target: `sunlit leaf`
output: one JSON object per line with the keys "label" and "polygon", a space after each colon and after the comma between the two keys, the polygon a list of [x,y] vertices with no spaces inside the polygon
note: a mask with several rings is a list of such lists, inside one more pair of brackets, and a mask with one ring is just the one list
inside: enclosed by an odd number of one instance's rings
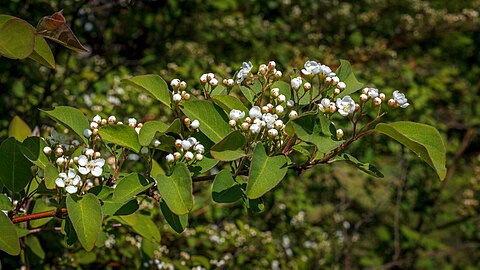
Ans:
{"label": "sunlit leaf", "polygon": [[88,141],[83,135],[84,130],[89,128],[89,123],[87,119],[83,113],[79,110],[75,108],[67,106],[57,106],[52,110],[47,111],[41,110],[45,113],[51,118],[56,121],[68,128],[82,140],[86,143],[88,143]]}
{"label": "sunlit leaf", "polygon": [[136,131],[132,128],[126,125],[107,125],[101,127],[98,132],[102,139],[106,141],[132,150],[138,153],[140,152],[141,146],[138,140],[138,135]]}
{"label": "sunlit leaf", "polygon": [[117,202],[123,202],[132,198],[138,194],[144,191],[150,187],[155,183],[153,182],[149,183],[147,179],[141,175],[137,173],[132,173],[125,177],[120,179],[117,183],[116,187],[113,192],[113,200]]}
{"label": "sunlit leaf", "polygon": [[15,116],[12,120],[9,125],[8,131],[8,135],[9,137],[13,137],[18,140],[18,141],[23,142],[27,137],[32,135],[32,131],[28,125],[19,117]]}
{"label": "sunlit leaf", "polygon": [[142,75],[122,80],[122,82],[132,86],[137,89],[144,92],[149,94],[159,101],[165,105],[169,107],[171,100],[171,94],[165,81],[159,75],[151,74]]}
{"label": "sunlit leaf", "polygon": [[29,56],[33,52],[35,45],[35,39],[34,34],[35,30],[33,26],[21,19],[14,17],[6,15],[0,15],[0,55],[8,58],[15,59],[23,59]]}
{"label": "sunlit leaf", "polygon": [[244,136],[239,130],[235,130],[230,133],[224,138],[219,142],[214,145],[210,150],[211,156],[218,160],[225,161],[230,161],[238,159],[245,156],[245,152],[244,148],[246,141]]}
{"label": "sunlit leaf", "polygon": [[68,216],[69,216],[76,233],[77,237],[84,249],[88,251],[92,250],[98,237],[101,228],[103,217],[101,205],[99,201],[95,195],[88,193],[80,197],[75,195],[70,195],[67,197],[66,204],[68,211]]}
{"label": "sunlit leaf", "polygon": [[241,188],[241,184],[237,183],[234,179],[231,171],[227,170],[221,170],[216,176],[212,185],[212,197],[215,202],[220,203],[232,203],[237,201],[241,199],[243,193]]}
{"label": "sunlit leaf", "polygon": [[362,171],[366,173],[375,177],[382,178],[385,176],[373,165],[368,163],[365,163],[360,161],[356,158],[346,153],[343,153],[338,155],[335,159],[335,161],[344,161],[356,167]]}
{"label": "sunlit leaf", "polygon": [[192,209],[193,205],[192,184],[192,180],[189,171],[184,163],[177,163],[174,167],[171,176],[161,175],[161,174],[157,176],[157,181],[158,189],[162,197],[165,201],[172,212],[180,216],[188,213]]}
{"label": "sunlit leaf", "polygon": [[29,56],[31,59],[41,64],[50,68],[55,69],[55,60],[52,52],[49,46],[43,37],[39,35],[35,35],[35,47],[33,52]]}

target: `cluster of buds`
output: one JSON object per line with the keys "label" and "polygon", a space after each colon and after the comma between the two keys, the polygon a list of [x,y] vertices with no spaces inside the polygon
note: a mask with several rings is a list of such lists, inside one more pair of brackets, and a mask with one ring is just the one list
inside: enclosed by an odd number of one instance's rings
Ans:
{"label": "cluster of buds", "polygon": [[215,77],[213,73],[206,73],[201,75],[200,80],[201,84],[204,86],[207,84],[211,86],[212,88],[217,86],[219,82],[218,81]]}
{"label": "cluster of buds", "polygon": [[354,102],[354,101],[349,95],[346,96],[342,98],[337,98],[336,102],[334,102],[327,98],[323,98],[317,105],[320,112],[328,114],[332,114],[338,111],[342,116],[347,116],[352,114],[360,108],[360,105]]}
{"label": "cluster of buds", "polygon": [[187,84],[185,81],[181,81],[178,79],[173,79],[170,84],[173,90],[171,93],[172,93],[172,98],[173,102],[178,104],[179,103],[183,100],[189,100],[190,98],[190,94],[185,91]]}
{"label": "cluster of buds", "polygon": [[197,130],[200,126],[200,122],[197,120],[193,120],[193,122],[190,118],[186,117],[183,120],[184,124],[188,127],[194,130]]}
{"label": "cluster of buds", "polygon": [[175,161],[179,161],[183,159],[187,162],[194,162],[202,160],[205,149],[203,145],[194,137],[190,137],[185,140],[177,139],[175,142],[175,146],[177,150],[173,153],[168,154],[166,157],[166,161],[169,163],[174,163]]}
{"label": "cluster of buds", "polygon": [[276,62],[272,61],[271,61],[267,64],[261,64],[259,67],[258,74],[263,76],[266,77],[272,76],[276,79],[280,79],[282,77],[283,73],[280,71],[276,69]]}
{"label": "cluster of buds", "polygon": [[[340,78],[332,70],[329,66],[318,63],[315,61],[307,61],[304,65],[304,67],[301,72],[304,77],[310,78],[315,76],[319,76],[323,79],[327,86],[327,90],[333,89],[333,94],[336,95],[340,94],[346,88],[346,84],[340,80]],[[292,79],[291,83],[293,90],[298,90],[302,85],[302,81],[301,77],[297,77]],[[305,91],[311,90],[311,84],[307,81],[303,86]]]}
{"label": "cluster of buds", "polygon": [[234,80],[232,79],[224,79],[223,82],[224,85],[230,88],[234,86],[235,84]]}
{"label": "cluster of buds", "polygon": [[81,144],[78,140],[73,140],[69,143],[67,136],[62,134],[58,134],[55,130],[52,129],[51,136],[47,138],[48,146],[43,147],[43,152],[48,156],[53,155],[55,159],[55,163],[60,166],[67,165],[71,165],[73,161],[72,161],[70,157]]}
{"label": "cluster of buds", "polygon": [[385,94],[383,93],[379,93],[378,89],[374,88],[367,88],[369,87],[362,89],[362,93],[360,96],[360,102],[365,102],[369,100],[372,100],[372,104],[375,106],[380,106],[383,100],[384,102],[385,98]]}
{"label": "cluster of buds", "polygon": [[[93,135],[97,135],[98,133],[98,129],[102,126],[108,124],[112,125],[117,124],[117,120],[115,116],[109,116],[108,119],[103,118],[99,115],[97,113],[97,115],[93,117],[92,121],[89,126],[91,128],[86,129],[83,131],[83,135],[87,138],[89,138]],[[118,122],[118,124],[122,124],[122,122]]]}
{"label": "cluster of buds", "polygon": [[128,121],[128,126],[135,129],[135,131],[139,134],[142,127],[143,127],[143,123],[138,122],[136,118],[129,118]]}

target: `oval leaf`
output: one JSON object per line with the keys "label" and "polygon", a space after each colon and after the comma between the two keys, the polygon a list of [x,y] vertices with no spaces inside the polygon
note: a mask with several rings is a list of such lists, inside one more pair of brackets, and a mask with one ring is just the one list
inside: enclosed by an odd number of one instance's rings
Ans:
{"label": "oval leaf", "polygon": [[159,101],[166,105],[166,106],[170,106],[171,98],[171,94],[165,81],[159,75],[151,74],[136,76],[131,78],[122,80],[123,83],[130,85],[137,89],[149,94]]}
{"label": "oval leaf", "polygon": [[231,110],[236,109],[236,110],[240,110],[244,112],[248,115],[248,110],[242,102],[236,97],[228,95],[217,95],[211,98],[213,99],[214,103],[221,107],[227,114],[229,114]]}
{"label": "oval leaf", "polygon": [[89,128],[89,123],[86,118],[84,114],[79,110],[75,108],[67,106],[56,106],[53,110],[47,111],[41,110],[44,112],[51,118],[56,121],[62,124],[73,132],[86,143],[88,143],[88,141],[83,135],[84,130]]}
{"label": "oval leaf", "polygon": [[255,148],[250,166],[249,179],[247,185],[246,194],[249,199],[255,199],[260,197],[273,188],[283,179],[287,172],[288,168],[287,163],[287,159],[284,155],[280,155],[271,157],[267,155],[263,144],[259,143]]}
{"label": "oval leaf", "polygon": [[43,151],[43,148],[48,145],[47,144],[43,138],[39,137],[29,137],[23,141],[21,150],[24,156],[40,168],[45,169],[48,164],[50,163],[48,159],[48,158]]}
{"label": "oval leaf", "polygon": [[355,76],[352,70],[352,68],[349,62],[345,60],[340,60],[341,65],[340,66],[335,72],[341,81],[345,83],[347,87],[336,97],[340,98],[353,93],[363,87],[363,84],[358,81]]}
{"label": "oval leaf", "polygon": [[211,154],[215,159],[223,161],[230,161],[235,160],[244,156],[245,154],[243,149],[245,145],[246,141],[244,136],[239,130],[235,130],[230,133],[224,138],[210,149]]}
{"label": "oval leaf", "polygon": [[35,40],[34,36],[35,28],[25,21],[15,17],[11,17],[3,23],[0,28],[0,54],[8,58],[15,59],[23,59],[29,56],[33,52],[35,44]]}
{"label": "oval leaf", "polygon": [[72,223],[79,241],[85,250],[89,251],[92,250],[100,232],[103,218],[101,205],[96,196],[90,193],[87,193],[81,197],[74,195],[70,195],[67,197],[66,204],[68,211],[68,215]]}
{"label": "oval leaf", "polygon": [[223,139],[226,135],[230,133],[231,129],[227,122],[228,122],[225,114],[221,110],[221,109],[214,105],[212,102],[204,100],[192,100],[184,103],[182,111],[192,120],[197,120],[201,123],[199,128],[201,132],[202,132],[215,143]]}
{"label": "oval leaf", "polygon": [[0,146],[0,181],[10,190],[14,192],[18,192],[22,190],[28,183],[32,178],[32,174],[30,168],[32,164],[29,160],[25,158],[21,150],[22,144],[12,137],[5,140]]}
{"label": "oval leaf", "polygon": [[444,143],[437,129],[431,126],[413,122],[402,121],[386,124],[382,123],[377,125],[375,128],[376,132],[382,133],[394,139],[411,150],[434,169],[441,180],[445,179],[446,173],[446,169],[445,165],[446,161],[446,151]]}
{"label": "oval leaf", "polygon": [[20,245],[17,232],[13,223],[4,213],[0,213],[0,232],[2,233],[2,237],[0,237],[0,250],[4,251],[9,254],[15,256],[20,254]]}
{"label": "oval leaf", "polygon": [[231,172],[227,170],[223,170],[217,174],[212,185],[212,197],[215,202],[220,203],[232,203],[237,201],[241,199],[243,193],[240,184],[235,181]]}
{"label": "oval leaf", "polygon": [[182,233],[188,225],[188,216],[187,214],[179,216],[172,212],[168,207],[164,200],[163,199],[160,203],[160,207],[163,215],[166,220],[171,227],[175,231],[178,233]]}
{"label": "oval leaf", "polygon": [[116,187],[113,192],[113,200],[117,202],[122,202],[130,199],[152,186],[154,182],[149,183],[147,179],[141,175],[137,173],[133,173],[119,180]]}
{"label": "oval leaf", "polygon": [[161,238],[160,232],[159,232],[158,228],[149,216],[138,214],[134,214],[126,216],[119,217],[137,233],[150,241],[160,242]]}
{"label": "oval leaf", "polygon": [[13,137],[19,141],[22,142],[28,137],[32,135],[32,131],[28,125],[19,117],[15,116],[12,120],[9,125],[8,131],[8,135],[9,137]]}
{"label": "oval leaf", "polygon": [[189,171],[184,163],[177,163],[174,167],[171,176],[161,175],[161,174],[157,176],[157,181],[158,189],[162,197],[165,201],[170,209],[177,215],[183,215],[188,213],[192,209],[193,205],[192,184],[192,180]]}
{"label": "oval leaf", "polygon": [[41,64],[50,68],[55,69],[55,60],[52,52],[49,46],[46,41],[42,36],[36,34],[35,39],[35,45],[34,50],[30,56],[28,57],[35,61]]}
{"label": "oval leaf", "polygon": [[134,213],[138,210],[139,206],[137,200],[133,199],[125,202],[107,201],[103,201],[102,210],[104,215],[107,216],[115,216],[130,215]]}
{"label": "oval leaf", "polygon": [[107,141],[132,150],[136,152],[140,152],[141,146],[138,140],[138,135],[134,129],[126,125],[107,125],[99,128],[99,134],[103,140]]}

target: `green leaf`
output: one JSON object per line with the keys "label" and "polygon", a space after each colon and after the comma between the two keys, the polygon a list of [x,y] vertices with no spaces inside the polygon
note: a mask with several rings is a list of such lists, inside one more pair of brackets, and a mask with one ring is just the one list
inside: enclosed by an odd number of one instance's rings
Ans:
{"label": "green leaf", "polygon": [[225,115],[219,107],[215,106],[212,102],[204,100],[191,100],[184,103],[182,111],[192,120],[197,120],[201,123],[199,128],[201,132],[202,132],[215,143],[221,140],[231,131],[231,127],[228,125],[228,121]]}
{"label": "green leaf", "polygon": [[165,201],[170,209],[177,215],[183,215],[188,213],[192,209],[193,205],[192,184],[192,180],[189,171],[184,163],[178,163],[173,167],[173,171],[170,176],[162,175],[161,174],[157,176],[157,181],[158,189],[162,197]]}
{"label": "green leaf", "polygon": [[232,203],[237,201],[241,198],[243,193],[242,191],[241,184],[237,183],[234,179],[231,171],[227,170],[221,170],[216,176],[212,185],[212,197],[215,202],[220,203]]}
{"label": "green leaf", "polygon": [[375,177],[382,178],[385,176],[373,165],[368,163],[366,163],[360,161],[356,158],[346,153],[342,153],[336,157],[335,161],[344,161],[356,167],[366,173]]}
{"label": "green leaf", "polygon": [[113,200],[117,202],[123,202],[131,199],[138,194],[146,190],[154,184],[154,182],[149,183],[147,179],[143,176],[137,173],[133,173],[119,180],[116,187],[113,192]]}
{"label": "green leaf", "polygon": [[226,95],[227,93],[227,87],[226,87],[223,85],[219,85],[211,91],[210,96],[213,97],[217,95]]}
{"label": "green leaf", "polygon": [[49,46],[46,41],[42,36],[36,34],[35,39],[35,45],[34,50],[30,56],[29,54],[29,58],[41,64],[50,68],[55,69],[55,60],[52,52]]}
{"label": "green leaf", "polygon": [[244,202],[245,206],[250,214],[253,214],[262,212],[265,208],[262,198],[258,198],[256,199],[248,199]]}
{"label": "green leaf", "polygon": [[95,194],[88,193],[80,197],[75,195],[70,195],[67,197],[66,204],[68,210],[68,214],[76,233],[77,237],[84,249],[88,251],[92,250],[98,237],[99,233],[101,230],[102,222],[103,218],[101,205]]}
{"label": "green leaf", "polygon": [[[55,209],[55,206],[50,206],[42,199],[36,199],[35,202],[32,213],[37,213],[41,212],[48,211]],[[30,225],[32,228],[36,228],[44,225],[50,221],[53,217],[47,217],[49,218],[45,218],[33,220],[30,221]]]}
{"label": "green leaf", "polygon": [[9,137],[13,137],[19,141],[22,142],[28,137],[32,135],[32,131],[28,125],[19,117],[15,116],[12,120],[9,125],[8,131],[8,135]]}
{"label": "green leaf", "polygon": [[341,65],[340,66],[335,72],[341,81],[345,83],[347,87],[336,97],[341,98],[347,95],[354,93],[363,87],[363,84],[358,81],[355,76],[352,70],[352,68],[349,62],[345,60],[340,60]]}
{"label": "green leaf", "polygon": [[99,134],[103,140],[107,141],[132,150],[138,153],[140,152],[141,146],[138,140],[138,135],[134,129],[126,125],[107,125],[99,128]]}
{"label": "green leaf", "polygon": [[34,137],[29,137],[23,141],[21,150],[24,156],[40,168],[45,169],[50,162],[49,162],[48,158],[42,150],[48,145],[43,138],[32,136]]}
{"label": "green leaf", "polygon": [[88,141],[83,135],[84,130],[89,128],[89,123],[86,118],[84,114],[79,110],[75,108],[67,106],[56,106],[54,109],[49,111],[41,110],[54,120],[62,124],[69,129],[87,144],[88,144]]}
{"label": "green leaf", "polygon": [[254,151],[250,167],[249,178],[247,185],[246,194],[249,199],[255,199],[260,197],[273,188],[283,179],[286,174],[288,169],[287,164],[287,159],[284,155],[280,155],[271,157],[267,155],[263,144],[258,143]]}
{"label": "green leaf", "polygon": [[40,242],[38,238],[32,235],[31,235],[29,236],[28,236],[25,242],[26,247],[37,257],[41,260],[43,260],[45,257],[45,253],[41,246]]}
{"label": "green leaf", "polygon": [[386,124],[382,123],[375,126],[375,131],[382,133],[394,139],[411,150],[434,169],[441,180],[445,179],[446,173],[446,169],[445,165],[446,161],[446,151],[444,143],[438,130],[431,126],[413,122],[402,121]]}
{"label": "green leaf", "polygon": [[161,200],[160,204],[160,208],[164,217],[169,225],[170,225],[172,229],[178,233],[182,233],[188,225],[188,214],[183,215],[179,216],[172,212],[168,207],[164,200]]}
{"label": "green leaf", "polygon": [[0,210],[4,210],[7,211],[12,210],[12,203],[9,198],[4,194],[0,194]]}
{"label": "green leaf", "polygon": [[3,182],[3,185],[11,191],[18,192],[22,190],[28,183],[32,178],[32,174],[30,169],[33,164],[27,159],[26,159],[21,151],[22,145],[15,138],[11,137],[3,141],[3,142],[0,146],[0,182]]}
{"label": "green leaf", "polygon": [[165,123],[161,121],[148,121],[150,122],[146,122],[140,130],[140,132],[138,136],[140,145],[145,146],[149,146],[151,145],[153,140],[156,138],[157,134],[163,134],[167,130],[169,126]]}
{"label": "green leaf", "polygon": [[34,35],[35,30],[33,26],[21,19],[14,17],[10,16],[6,17],[2,15],[0,30],[0,55],[13,59],[23,59],[29,56],[33,52],[35,44],[35,40]]}
{"label": "green leaf", "polygon": [[245,156],[245,152],[243,148],[244,148],[246,141],[244,136],[239,130],[235,130],[230,133],[224,138],[219,142],[214,145],[210,150],[211,156],[218,160],[225,161],[230,161],[238,159]]}
{"label": "green leaf", "polygon": [[97,196],[98,199],[103,201],[107,200],[111,200],[114,190],[115,189],[110,187],[104,186],[94,186],[87,191],[87,193],[91,193]]}
{"label": "green leaf", "polygon": [[131,215],[118,217],[122,220],[129,226],[137,233],[145,238],[150,241],[154,241],[158,243],[160,242],[161,238],[160,232],[159,232],[158,228],[149,216],[138,214],[133,214]]}
{"label": "green leaf", "polygon": [[68,216],[67,219],[66,217],[62,222],[62,232],[63,232],[65,236],[65,240],[68,246],[72,246],[74,244],[78,241],[78,238],[71,220]]}
{"label": "green leaf", "polygon": [[17,232],[13,223],[5,214],[1,213],[0,216],[0,232],[2,233],[2,237],[0,237],[0,250],[1,250],[11,255],[15,256],[20,254],[20,245]]}
{"label": "green leaf", "polygon": [[158,75],[152,74],[144,75],[137,76],[127,79],[122,80],[123,83],[130,85],[137,89],[145,92],[149,94],[162,103],[167,106],[170,106],[171,98],[171,94],[165,81]]}
{"label": "green leaf", "polygon": [[108,200],[103,201],[102,210],[103,214],[106,216],[115,216],[130,215],[134,213],[138,210],[139,206],[137,200],[133,199],[132,200],[120,202]]}
{"label": "green leaf", "polygon": [[208,158],[204,156],[204,158],[200,161],[195,162],[194,164],[190,164],[188,167],[188,168],[192,175],[194,177],[206,172],[213,168],[214,166],[218,164],[219,161],[211,158]]}
{"label": "green leaf", "polygon": [[217,95],[213,97],[212,98],[213,102],[219,106],[229,115],[230,111],[234,109],[243,111],[244,112],[248,115],[249,110],[248,110],[242,102],[236,97],[228,95]]}
{"label": "green leaf", "polygon": [[56,184],[55,182],[56,178],[58,178],[59,173],[56,167],[52,163],[48,163],[46,167],[45,166],[44,175],[45,187],[48,189],[54,189],[56,188]]}

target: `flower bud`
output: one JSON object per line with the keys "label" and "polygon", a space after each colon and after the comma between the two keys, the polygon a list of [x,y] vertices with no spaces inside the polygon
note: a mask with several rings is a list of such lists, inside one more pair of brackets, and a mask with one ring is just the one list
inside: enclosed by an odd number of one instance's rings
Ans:
{"label": "flower bud", "polygon": [[97,114],[97,116],[96,114],[93,118],[93,122],[94,122],[98,124],[100,123],[102,118],[101,117],[101,116]]}
{"label": "flower bud", "polygon": [[108,120],[107,118],[108,124],[110,124],[112,125],[116,123],[116,117],[114,116],[109,116]]}
{"label": "flower bud", "polygon": [[285,95],[282,94],[278,96],[277,100],[280,104],[281,103],[285,102],[286,98]]}
{"label": "flower bud", "polygon": [[337,85],[340,81],[340,80],[337,76],[333,76],[335,77],[332,77],[332,82],[330,82],[334,85]]}
{"label": "flower bud", "polygon": [[342,129],[337,129],[336,132],[336,137],[339,141],[344,135],[344,133]]}
{"label": "flower bud", "polygon": [[182,98],[180,94],[176,93],[178,94],[174,94],[173,97],[173,102],[178,103],[180,102]]}
{"label": "flower bud", "polygon": [[214,78],[214,74],[212,73],[207,73],[207,80],[209,81]]}
{"label": "flower bud", "polygon": [[384,93],[380,93],[379,96],[379,97],[382,101],[385,100],[386,97]]}
{"label": "flower bud", "polygon": [[280,79],[282,76],[283,75],[281,71],[276,71],[274,76],[275,76],[276,79]]}
{"label": "flower bud", "polygon": [[129,118],[128,121],[128,125],[131,127],[136,127],[137,123],[137,120],[134,118]]}
{"label": "flower bud", "polygon": [[193,129],[198,129],[200,125],[200,122],[197,120],[195,120],[191,122],[190,127]]}
{"label": "flower bud", "polygon": [[228,79],[226,85],[230,87],[233,87],[234,85],[234,80],[232,79]]}
{"label": "flower bud", "polygon": [[339,88],[335,88],[334,91],[334,95],[337,95],[341,93],[339,92],[341,92]]}
{"label": "flower bud", "polygon": [[262,112],[264,113],[268,113],[270,109],[269,108],[269,107],[265,105],[265,106],[262,107]]}
{"label": "flower bud", "polygon": [[306,91],[310,90],[312,86],[311,85],[309,82],[306,82],[304,85],[304,90]]}
{"label": "flower bud", "polygon": [[183,119],[184,124],[187,126],[189,126],[191,124],[191,120],[187,117]]}
{"label": "flower bud", "polygon": [[203,154],[205,151],[205,149],[203,145],[199,143],[200,144],[196,144],[194,147],[194,150],[198,153]]}
{"label": "flower bud", "polygon": [[260,133],[261,129],[261,126],[258,124],[252,124],[249,129],[250,129],[251,132],[255,134]]}
{"label": "flower bud", "polygon": [[298,90],[301,86],[302,82],[302,78],[300,77],[296,77],[291,80],[291,86],[294,90]]}
{"label": "flower bud", "polygon": [[245,120],[245,122],[251,124],[252,122],[252,118],[248,117],[246,117]]}
{"label": "flower bud", "polygon": [[184,156],[185,156],[186,160],[188,161],[192,160],[194,156],[192,152],[188,151],[187,151]]}
{"label": "flower bud", "polygon": [[176,89],[179,88],[181,80],[180,82],[180,80],[176,78],[177,79],[173,79],[170,84],[172,87],[172,88]]}
{"label": "flower bud", "polygon": [[144,155],[147,155],[149,151],[150,150],[146,147],[142,147],[140,153]]}
{"label": "flower bud", "polygon": [[368,94],[370,88],[366,88],[368,87],[362,89],[362,94]]}
{"label": "flower bud", "polygon": [[366,102],[368,100],[368,96],[365,94],[361,94],[359,100],[360,98],[360,102]]}
{"label": "flower bud", "polygon": [[182,140],[178,139],[176,139],[174,144],[176,144],[174,145],[178,148],[182,146]]}
{"label": "flower bud", "polygon": [[97,122],[91,122],[90,124],[90,128],[93,129],[100,127],[99,126]]}
{"label": "flower bud", "polygon": [[209,82],[209,84],[213,87],[217,86],[218,84],[218,80],[214,78],[212,78]]}
{"label": "flower bud", "polygon": [[93,129],[92,132],[93,135],[97,135],[98,133],[98,129]]}
{"label": "flower bud", "polygon": [[65,160],[64,157],[58,157],[56,160],[56,164],[59,165],[60,165],[64,164]]}
{"label": "flower bud", "polygon": [[64,151],[63,150],[61,147],[58,147],[55,149],[55,153],[57,157],[62,156]]}
{"label": "flower bud", "polygon": [[155,147],[157,147],[161,145],[161,142],[158,140],[154,140],[153,145]]}
{"label": "flower bud", "polygon": [[275,129],[280,130],[284,128],[284,125],[282,120],[276,120],[274,123],[274,125]]}
{"label": "flower bud", "polygon": [[274,61],[270,61],[267,66],[268,70],[272,70],[275,69],[276,65],[276,64]]}
{"label": "flower bud", "polygon": [[175,160],[180,160],[182,156],[181,153],[177,152],[174,152],[173,155]]}
{"label": "flower bud", "polygon": [[268,136],[271,138],[276,138],[274,137],[278,136],[278,131],[275,129],[269,129],[268,132]]}
{"label": "flower bud", "polygon": [[188,84],[184,81],[181,81],[179,85],[179,89],[181,90],[186,89],[187,85]]}
{"label": "flower bud", "polygon": [[94,158],[96,159],[101,157],[101,153],[97,151],[98,152],[94,152],[93,157]]}
{"label": "flower bud", "polygon": [[196,160],[201,161],[203,159],[203,155],[201,153],[197,153],[195,156],[195,158]]}
{"label": "flower bud", "polygon": [[271,97],[272,95],[275,99],[276,98],[279,96],[279,88],[272,88],[270,91]]}
{"label": "flower bud", "polygon": [[236,122],[236,121],[232,119],[233,120],[229,120],[229,124],[231,127],[235,127],[237,123]]}
{"label": "flower bud", "polygon": [[89,129],[85,129],[83,133],[83,134],[86,138],[90,138],[92,135],[92,131]]}
{"label": "flower bud", "polygon": [[200,78],[200,81],[202,84],[206,84],[208,80],[207,75],[208,74],[202,74]]}
{"label": "flower bud", "polygon": [[396,101],[393,99],[389,99],[388,102],[388,106],[393,107],[397,106],[396,105]]}
{"label": "flower bud", "polygon": [[258,71],[261,75],[265,75],[267,71],[266,65],[265,67],[260,66],[259,71]]}
{"label": "flower bud", "polygon": [[46,155],[50,155],[52,151],[52,150],[49,146],[45,146],[43,149],[43,151]]}
{"label": "flower bud", "polygon": [[100,123],[102,125],[106,125],[108,123],[107,119],[102,119]]}
{"label": "flower bud", "polygon": [[85,149],[85,156],[90,157],[92,157],[93,156],[95,151],[92,149],[89,148]]}
{"label": "flower bud", "polygon": [[346,84],[343,82],[339,82],[337,85],[337,86],[340,90],[344,90],[346,88]]}
{"label": "flower bud", "polygon": [[284,107],[280,105],[279,105],[275,107],[275,113],[278,115],[282,114],[284,111]]}
{"label": "flower bud", "polygon": [[183,96],[184,99],[188,101],[190,99],[190,95],[191,94],[187,93]]}
{"label": "flower bud", "polygon": [[249,129],[250,125],[249,123],[245,122],[241,124],[241,129],[245,131]]}
{"label": "flower bud", "polygon": [[286,106],[289,108],[290,108],[294,107],[295,103],[293,100],[289,100],[286,102]]}
{"label": "flower bud", "polygon": [[298,118],[298,113],[297,112],[293,110],[293,112],[292,110],[289,114],[289,118],[293,120],[294,119]]}
{"label": "flower bud", "polygon": [[375,97],[373,103],[374,101],[374,105],[376,106],[380,106],[382,101],[379,97]]}
{"label": "flower bud", "polygon": [[326,84],[327,83],[330,83],[332,80],[332,78],[327,76],[325,79]]}
{"label": "flower bud", "polygon": [[171,163],[175,161],[175,158],[173,154],[168,154],[166,157],[166,159],[167,163]]}
{"label": "flower bud", "polygon": [[337,109],[335,103],[331,102],[333,103],[330,103],[329,108],[329,112],[332,113],[336,112]]}
{"label": "flower bud", "polygon": [[357,103],[355,103],[355,111],[358,111],[360,109],[360,105]]}

